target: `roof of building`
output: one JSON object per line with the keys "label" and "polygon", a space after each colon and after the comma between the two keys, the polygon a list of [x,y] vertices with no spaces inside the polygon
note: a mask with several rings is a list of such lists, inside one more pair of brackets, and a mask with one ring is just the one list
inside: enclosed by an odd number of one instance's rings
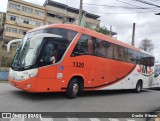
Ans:
{"label": "roof of building", "polygon": [[[50,0],[46,0],[43,6],[50,5],[50,6],[54,6],[60,8],[65,9],[70,12],[77,13],[78,14],[79,13],[79,9],[68,6],[68,5],[57,2]],[[83,11],[86,15],[86,17],[87,17],[95,19],[99,18],[100,16],[90,13],[87,12],[83,10]]]}

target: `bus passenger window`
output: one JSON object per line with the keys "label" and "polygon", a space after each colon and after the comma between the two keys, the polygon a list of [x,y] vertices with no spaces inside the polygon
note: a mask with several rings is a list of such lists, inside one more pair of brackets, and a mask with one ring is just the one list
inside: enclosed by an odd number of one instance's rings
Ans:
{"label": "bus passenger window", "polygon": [[119,60],[123,61],[127,61],[127,48],[121,47],[119,47]]}
{"label": "bus passenger window", "polygon": [[96,41],[95,52],[97,56],[107,58],[113,58],[113,44],[110,43],[99,39],[95,39],[98,41]]}
{"label": "bus passenger window", "polygon": [[114,45],[114,59],[118,60],[119,58],[119,50],[118,45]]}
{"label": "bus passenger window", "polygon": [[106,55],[105,41],[99,40],[101,39],[95,39],[97,40],[96,43],[96,49],[95,47],[96,52],[95,50],[97,56],[102,57],[106,57],[107,53]]}
{"label": "bus passenger window", "polygon": [[92,55],[94,54],[94,37],[93,39],[92,37],[88,39],[88,47],[87,54]]}
{"label": "bus passenger window", "polygon": [[138,57],[138,53],[136,51],[129,49],[128,48],[127,61],[128,62],[136,64],[137,62]]}
{"label": "bus passenger window", "polygon": [[107,50],[107,54],[106,52],[107,56],[106,54],[107,58],[108,58],[112,59],[113,57],[113,44],[106,42],[106,47],[105,47]]}
{"label": "bus passenger window", "polygon": [[87,55],[94,55],[94,38],[87,35],[82,35],[78,42],[77,43],[72,53],[72,56]]}

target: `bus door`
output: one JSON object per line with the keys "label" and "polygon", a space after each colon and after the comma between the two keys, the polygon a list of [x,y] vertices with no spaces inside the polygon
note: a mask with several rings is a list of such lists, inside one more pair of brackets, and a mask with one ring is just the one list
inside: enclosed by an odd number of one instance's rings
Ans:
{"label": "bus door", "polygon": [[[91,37],[87,35],[82,35],[75,46],[75,47],[72,53],[72,58],[71,58],[73,62],[75,62],[74,66],[75,65],[77,67],[76,64],[80,63],[81,66],[78,68],[76,68],[76,72],[79,74],[82,74],[85,78],[85,86],[88,87],[92,87],[94,86],[94,82],[95,66],[96,60],[94,56],[94,38]],[[83,68],[83,71],[78,71],[81,70],[82,70]],[[84,67],[81,67],[82,66]]]}
{"label": "bus door", "polygon": [[59,61],[58,59],[57,61],[57,53],[59,45],[59,44],[56,43],[56,40],[58,40],[61,38],[55,38],[47,37],[45,38],[44,39],[42,45],[41,51],[37,60],[37,64],[39,68],[38,73],[37,89],[40,90],[44,91],[48,90],[48,91],[52,89],[53,87],[51,86],[59,83],[57,81],[56,83],[54,79],[56,78],[57,66],[53,65]]}

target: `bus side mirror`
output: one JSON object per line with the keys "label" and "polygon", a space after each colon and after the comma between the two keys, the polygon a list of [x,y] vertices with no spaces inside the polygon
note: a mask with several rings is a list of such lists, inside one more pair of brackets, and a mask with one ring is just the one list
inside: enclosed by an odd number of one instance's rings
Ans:
{"label": "bus side mirror", "polygon": [[14,43],[22,41],[22,39],[14,39],[16,40],[11,40],[7,45],[7,51],[10,52],[10,47],[12,43]]}

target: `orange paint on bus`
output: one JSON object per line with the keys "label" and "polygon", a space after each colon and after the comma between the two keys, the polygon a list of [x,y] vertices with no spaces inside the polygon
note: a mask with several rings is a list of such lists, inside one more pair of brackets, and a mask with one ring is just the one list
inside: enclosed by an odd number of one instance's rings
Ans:
{"label": "orange paint on bus", "polygon": [[[87,90],[99,89],[99,88],[111,85],[119,81],[128,75],[135,68],[135,64],[109,59],[87,55],[81,56],[71,57],[72,52],[76,44],[80,38],[82,34],[84,34],[115,44],[128,48],[133,50],[140,51],[140,50],[134,47],[114,39],[110,37],[85,28],[74,25],[60,24],[56,24],[58,25],[49,25],[34,29],[28,32],[31,32],[42,29],[51,28],[60,28],[72,30],[79,32],[74,41],[67,51],[67,52],[61,62],[57,64],[38,68],[38,75],[35,77],[27,79],[28,80],[19,81],[12,79],[9,76],[9,82],[16,87],[29,92],[57,92],[66,91],[68,85],[71,78],[75,77],[79,77],[83,78],[84,82],[84,89]],[[84,62],[84,68],[77,68],[73,67],[73,62],[80,62]],[[63,74],[63,78],[57,78],[58,73],[59,74]],[[31,87],[27,89],[26,87],[27,83],[31,85]],[[60,70],[61,66],[63,66],[64,70]]]}

